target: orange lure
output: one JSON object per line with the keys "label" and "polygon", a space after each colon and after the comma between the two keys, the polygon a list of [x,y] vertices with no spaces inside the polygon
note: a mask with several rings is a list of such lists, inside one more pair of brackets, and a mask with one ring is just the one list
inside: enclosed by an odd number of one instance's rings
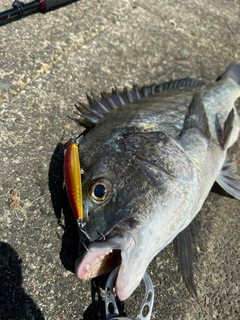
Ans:
{"label": "orange lure", "polygon": [[68,196],[72,209],[74,216],[78,223],[82,224],[83,220],[82,196],[81,174],[80,167],[80,162],[79,158],[78,145],[76,139],[70,137],[68,144],[65,155],[64,166],[65,183]]}

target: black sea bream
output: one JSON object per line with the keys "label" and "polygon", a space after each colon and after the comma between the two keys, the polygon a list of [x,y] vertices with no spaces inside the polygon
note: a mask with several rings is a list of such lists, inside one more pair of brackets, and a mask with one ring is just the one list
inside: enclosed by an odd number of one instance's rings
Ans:
{"label": "black sea bream", "polygon": [[81,117],[90,128],[79,144],[80,163],[83,170],[82,181],[84,226],[80,235],[80,256],[76,264],[76,273],[80,279],[89,279],[110,271],[116,266],[120,265],[116,283],[116,292],[121,301],[127,299],[139,284],[149,264],[156,254],[160,251],[188,226],[200,210],[215,180],[229,193],[240,200],[240,180],[236,173],[234,165],[230,163],[227,157],[227,150],[238,138],[240,121],[234,103],[240,96],[240,65],[232,63],[221,77],[212,84],[206,85],[202,82],[188,78],[169,82],[164,84],[147,86],[140,89],[136,86],[130,91],[125,89],[121,92],[114,90],[111,95],[103,93],[99,99],[89,97],[89,105],[77,104]]}

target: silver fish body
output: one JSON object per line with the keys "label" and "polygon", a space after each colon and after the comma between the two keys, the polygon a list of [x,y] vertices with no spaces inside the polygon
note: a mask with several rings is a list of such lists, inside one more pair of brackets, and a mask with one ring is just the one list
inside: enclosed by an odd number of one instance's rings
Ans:
{"label": "silver fish body", "polygon": [[240,65],[231,64],[224,75],[216,83],[205,85],[193,80],[185,84],[183,80],[169,82],[169,88],[154,85],[120,93],[115,91],[111,97],[104,94],[100,100],[90,100],[90,106],[80,110],[83,117],[95,126],[84,137],[79,145],[79,150],[83,175],[83,208],[85,224],[80,235],[80,242],[85,244],[89,250],[82,253],[76,264],[76,271],[79,278],[86,279],[111,271],[116,265],[120,264],[116,285],[117,293],[121,301],[127,299],[139,284],[151,260],[160,251],[187,227],[200,210],[215,180],[235,197],[240,199],[240,184],[234,166],[227,161],[227,149],[237,140],[240,127],[239,117],[234,105],[240,94]]}

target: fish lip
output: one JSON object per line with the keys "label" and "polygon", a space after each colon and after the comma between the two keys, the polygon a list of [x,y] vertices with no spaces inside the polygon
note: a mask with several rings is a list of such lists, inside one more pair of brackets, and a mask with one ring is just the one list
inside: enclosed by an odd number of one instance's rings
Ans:
{"label": "fish lip", "polygon": [[89,251],[85,250],[81,256],[77,260],[75,264],[75,268],[77,276],[81,279],[86,280],[110,272],[117,266],[122,263],[117,261],[112,268],[105,269],[107,270],[105,273],[104,268],[101,272],[101,266],[108,258],[107,256],[111,254],[117,254],[116,251],[120,251],[122,257],[122,252],[126,252],[131,245],[132,241],[132,236],[128,233],[123,235],[124,234],[117,235],[110,237],[105,240],[97,242],[92,242],[88,247]]}
{"label": "fish lip", "polygon": [[93,242],[83,243],[87,244],[88,252],[86,249],[82,250],[80,255],[75,264],[75,270],[77,277],[83,280],[87,280],[105,274],[112,272],[116,267],[120,266],[116,281],[116,290],[117,294],[122,301],[127,299],[133,291],[131,284],[133,279],[129,279],[129,263],[131,264],[132,256],[138,251],[139,237],[139,231],[141,228],[141,224],[139,220],[131,218],[132,219],[127,219],[118,224],[114,229],[101,240]]}

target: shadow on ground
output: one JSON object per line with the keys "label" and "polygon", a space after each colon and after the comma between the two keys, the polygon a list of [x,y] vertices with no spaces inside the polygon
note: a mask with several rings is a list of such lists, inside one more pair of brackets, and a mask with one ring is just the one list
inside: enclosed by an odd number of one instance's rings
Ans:
{"label": "shadow on ground", "polygon": [[6,243],[0,242],[0,319],[3,320],[45,320],[40,310],[32,299],[27,295],[22,287],[22,274],[21,267],[22,261],[17,253],[10,245]]}
{"label": "shadow on ground", "polygon": [[[105,308],[105,303],[104,298],[101,293],[101,289],[104,289],[105,287],[106,282],[109,275],[103,275],[105,276],[98,277],[91,280],[91,296],[92,302],[88,307],[84,313],[84,317],[83,320],[104,320],[106,319]],[[116,301],[118,309],[120,316],[127,316],[125,312],[124,311],[124,302],[119,301],[116,297]]]}
{"label": "shadow on ground", "polygon": [[49,188],[51,195],[52,204],[54,209],[55,215],[59,225],[63,228],[64,232],[62,238],[62,245],[60,253],[60,258],[62,263],[67,270],[74,272],[75,266],[75,262],[78,256],[78,239],[77,226],[71,211],[70,205],[68,201],[66,191],[64,187],[64,176],[63,172],[64,160],[64,151],[66,148],[66,144],[58,143],[53,153],[50,164],[49,169]]}

